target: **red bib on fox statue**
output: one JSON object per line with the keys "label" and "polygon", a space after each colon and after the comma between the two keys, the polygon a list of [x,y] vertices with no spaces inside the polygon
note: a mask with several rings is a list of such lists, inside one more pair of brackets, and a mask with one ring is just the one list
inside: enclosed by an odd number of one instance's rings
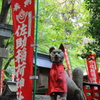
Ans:
{"label": "red bib on fox statue", "polygon": [[[62,63],[53,63],[52,68],[50,70],[49,82],[48,86],[49,84],[49,91],[48,89],[49,94],[54,93],[51,95],[55,95],[59,94],[59,92],[66,93],[67,91],[67,87],[66,83],[67,85],[66,80],[66,76],[64,71],[64,67]],[[57,94],[55,94],[56,92]]]}
{"label": "red bib on fox statue", "polygon": [[50,98],[52,98],[49,100],[57,100],[57,95],[61,95],[60,96],[61,99],[59,100],[67,100],[67,87],[66,76],[66,72],[64,70],[64,66],[62,62],[63,62],[64,56],[64,46],[61,44],[59,48],[60,49],[56,49],[53,47],[52,46],[49,50],[50,54],[50,58],[53,63],[51,68],[50,71],[48,79],[48,94],[50,94]]}

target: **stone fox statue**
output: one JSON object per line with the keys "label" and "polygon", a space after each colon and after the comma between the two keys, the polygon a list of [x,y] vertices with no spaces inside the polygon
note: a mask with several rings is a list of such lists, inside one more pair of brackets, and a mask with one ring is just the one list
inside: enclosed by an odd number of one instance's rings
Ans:
{"label": "stone fox statue", "polygon": [[80,68],[76,68],[73,72],[73,81],[64,70],[64,65],[62,64],[64,57],[64,46],[61,44],[59,48],[60,49],[54,49],[56,48],[52,47],[49,49],[50,55],[50,59],[53,63],[52,62],[52,67],[51,67],[48,80],[49,80],[48,83],[48,93],[50,96],[51,100],[57,100],[57,95],[60,95],[60,100],[86,100],[86,99],[83,92],[83,73],[81,69]]}

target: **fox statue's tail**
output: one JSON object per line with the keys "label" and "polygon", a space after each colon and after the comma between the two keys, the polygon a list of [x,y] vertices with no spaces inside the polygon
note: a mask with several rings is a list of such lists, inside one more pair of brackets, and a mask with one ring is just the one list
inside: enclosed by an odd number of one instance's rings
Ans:
{"label": "fox statue's tail", "polygon": [[81,68],[79,67],[78,67],[74,69],[72,75],[73,73],[73,80],[75,83],[79,88],[82,92],[82,97],[83,95],[84,100],[86,100],[86,98],[83,91],[83,72]]}
{"label": "fox statue's tail", "polygon": [[79,67],[78,67],[74,69],[72,73],[73,75],[73,80],[80,89],[83,90],[83,72],[81,68]]}

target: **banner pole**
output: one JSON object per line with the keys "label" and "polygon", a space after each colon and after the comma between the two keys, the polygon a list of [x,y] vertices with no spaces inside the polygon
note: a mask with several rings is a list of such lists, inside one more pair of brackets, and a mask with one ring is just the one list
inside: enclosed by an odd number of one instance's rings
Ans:
{"label": "banner pole", "polygon": [[[36,17],[37,15],[36,20],[36,33],[35,40],[35,44],[38,44],[38,18],[39,6],[39,0],[37,0],[36,11]],[[36,76],[37,66],[37,54],[38,46],[35,46],[35,59],[34,72],[34,76]],[[34,89],[33,100],[36,100],[35,93],[36,95],[36,79],[34,79]]]}

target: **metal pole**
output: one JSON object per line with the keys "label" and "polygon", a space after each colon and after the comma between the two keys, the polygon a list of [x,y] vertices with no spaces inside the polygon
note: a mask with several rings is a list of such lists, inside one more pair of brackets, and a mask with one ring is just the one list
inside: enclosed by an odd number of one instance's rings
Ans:
{"label": "metal pole", "polygon": [[[36,33],[35,40],[35,44],[38,44],[38,18],[39,6],[39,0],[37,0],[36,11],[36,17],[37,15],[36,20]],[[37,66],[37,51],[38,47],[36,45],[35,48],[35,59],[34,72],[34,76],[36,76]],[[36,79],[34,79],[34,91],[33,100],[36,100],[35,93],[36,95]]]}

